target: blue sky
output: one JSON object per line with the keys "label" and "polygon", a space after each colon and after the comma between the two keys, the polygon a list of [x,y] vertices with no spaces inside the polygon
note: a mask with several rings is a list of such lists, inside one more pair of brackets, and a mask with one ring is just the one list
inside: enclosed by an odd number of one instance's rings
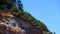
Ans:
{"label": "blue sky", "polygon": [[46,24],[46,25],[50,31],[55,32],[57,33],[55,34],[60,34],[59,30],[60,32],[60,0],[22,0],[23,6],[24,6],[24,10],[28,12],[37,19],[41,21],[45,24]]}

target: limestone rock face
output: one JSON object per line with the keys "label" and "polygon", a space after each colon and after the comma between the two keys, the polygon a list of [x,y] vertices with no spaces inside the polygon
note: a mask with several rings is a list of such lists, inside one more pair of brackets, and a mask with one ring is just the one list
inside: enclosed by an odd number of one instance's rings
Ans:
{"label": "limestone rock face", "polygon": [[14,15],[10,12],[6,11],[8,12],[1,11],[3,12],[0,12],[0,34],[44,34],[43,31],[38,30],[36,27],[27,21],[25,21],[22,17],[18,17]]}

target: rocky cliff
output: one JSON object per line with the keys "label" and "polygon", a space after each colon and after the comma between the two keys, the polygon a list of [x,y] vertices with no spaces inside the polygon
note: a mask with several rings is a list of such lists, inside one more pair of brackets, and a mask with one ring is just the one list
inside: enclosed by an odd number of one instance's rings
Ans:
{"label": "rocky cliff", "polygon": [[14,12],[9,11],[5,10],[7,11],[0,11],[0,34],[50,34],[52,33],[46,30],[42,30],[38,29],[34,24],[33,26],[33,23],[28,20],[23,18],[23,16],[18,16],[13,13]]}
{"label": "rocky cliff", "polygon": [[23,3],[22,5],[21,0],[0,0],[0,34],[52,34],[44,23],[39,20],[35,19],[32,15],[27,12],[25,12],[23,8]]}

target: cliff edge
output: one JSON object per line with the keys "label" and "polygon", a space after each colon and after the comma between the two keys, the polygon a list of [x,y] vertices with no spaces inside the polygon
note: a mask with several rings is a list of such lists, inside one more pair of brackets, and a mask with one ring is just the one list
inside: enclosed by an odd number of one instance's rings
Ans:
{"label": "cliff edge", "polygon": [[[46,29],[42,28],[46,26],[41,23],[39,26],[40,27],[37,27],[36,23],[37,24],[39,23],[35,22],[34,21],[36,20],[31,21],[27,19],[25,18],[27,17],[23,17],[23,15],[20,16],[16,15],[10,11],[9,11],[5,10],[7,11],[0,11],[0,34],[50,34],[52,33],[47,30],[49,29],[44,28]],[[40,28],[41,26],[41,29],[38,29]]]}

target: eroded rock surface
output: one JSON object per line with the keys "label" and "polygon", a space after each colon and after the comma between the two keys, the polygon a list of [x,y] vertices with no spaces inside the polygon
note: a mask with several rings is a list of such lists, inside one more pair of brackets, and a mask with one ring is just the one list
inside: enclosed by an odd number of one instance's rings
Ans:
{"label": "eroded rock surface", "polygon": [[44,34],[43,31],[38,30],[36,27],[27,21],[25,21],[21,16],[21,18],[13,15],[12,13],[8,11],[9,12],[1,12],[0,15],[0,34]]}

